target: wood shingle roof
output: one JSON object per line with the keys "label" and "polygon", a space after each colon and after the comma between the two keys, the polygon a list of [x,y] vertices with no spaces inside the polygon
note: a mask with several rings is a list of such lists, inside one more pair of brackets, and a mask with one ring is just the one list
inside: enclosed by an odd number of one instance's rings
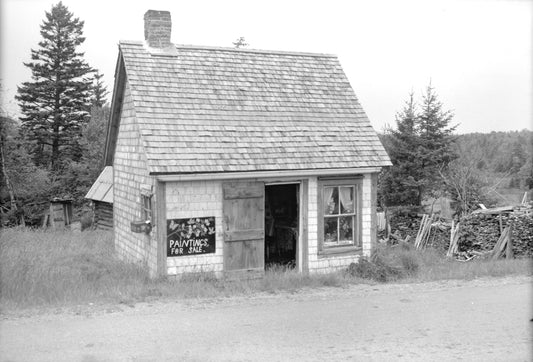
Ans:
{"label": "wood shingle roof", "polygon": [[390,165],[390,160],[355,95],[336,57],[332,55],[244,50],[240,49],[185,46],[176,46],[166,50],[148,48],[143,42],[121,42],[119,46],[125,69],[127,82],[132,96],[141,139],[147,155],[149,171],[154,174],[228,172],[241,171],[305,170],[336,168],[377,167]]}
{"label": "wood shingle roof", "polygon": [[90,199],[96,201],[100,201],[108,203],[113,203],[113,166],[106,166],[89,190],[85,197],[85,198]]}

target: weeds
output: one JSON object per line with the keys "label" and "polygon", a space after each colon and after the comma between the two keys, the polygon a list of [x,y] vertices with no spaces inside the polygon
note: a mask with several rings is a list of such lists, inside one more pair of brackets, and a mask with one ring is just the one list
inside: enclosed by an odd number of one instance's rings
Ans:
{"label": "weeds", "polygon": [[347,273],[350,277],[354,277],[381,282],[387,282],[401,280],[413,282],[422,282],[451,279],[472,279],[480,277],[495,277],[520,274],[533,275],[533,260],[527,259],[499,260],[495,261],[487,260],[479,260],[467,262],[462,262],[444,257],[435,249],[416,250],[411,244],[402,243],[394,246],[378,246],[370,260],[362,258],[359,263],[354,263],[349,266]]}
{"label": "weeds", "polygon": [[280,266],[270,268],[262,279],[233,281],[218,279],[211,273],[200,273],[187,275],[174,279],[151,280],[144,269],[136,265],[119,261],[115,256],[111,233],[94,231],[75,233],[68,231],[35,231],[23,229],[6,229],[0,236],[0,299],[2,308],[17,308],[34,306],[108,302],[130,304],[152,298],[217,298],[238,295],[252,295],[260,292],[271,293],[282,291],[294,292],[304,288],[335,287],[372,281],[383,282],[402,280],[410,282],[420,282],[443,279],[469,279],[485,276],[500,276],[516,274],[532,274],[531,259],[491,261],[460,262],[444,258],[434,250],[419,251],[406,244],[390,247],[379,247],[370,260],[361,259],[360,263],[350,265],[346,272],[306,275],[289,268]]}

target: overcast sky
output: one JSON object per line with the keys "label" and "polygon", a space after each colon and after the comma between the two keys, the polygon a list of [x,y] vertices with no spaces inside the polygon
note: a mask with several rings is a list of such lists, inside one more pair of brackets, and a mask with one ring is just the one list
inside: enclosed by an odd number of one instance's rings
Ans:
{"label": "overcast sky", "polygon": [[[143,16],[147,9],[170,10],[173,22],[172,41],[177,44],[229,46],[240,36],[244,36],[252,48],[337,54],[354,90],[377,131],[382,131],[386,124],[395,126],[395,114],[401,110],[411,90],[419,100],[430,80],[445,107],[454,111],[459,133],[533,129],[532,22],[533,0],[396,1],[284,0],[251,1],[179,0],[122,1],[108,0],[62,0],[72,13],[85,22],[84,33],[86,40],[83,46],[88,63],[105,75],[104,80],[112,91],[118,40],[143,40]],[[30,61],[30,48],[36,49],[41,38],[39,30],[46,13],[57,1],[41,0],[1,0],[1,79],[3,91],[3,106],[13,115],[17,114],[18,108],[13,98],[18,84],[30,80],[30,72],[22,63]]]}

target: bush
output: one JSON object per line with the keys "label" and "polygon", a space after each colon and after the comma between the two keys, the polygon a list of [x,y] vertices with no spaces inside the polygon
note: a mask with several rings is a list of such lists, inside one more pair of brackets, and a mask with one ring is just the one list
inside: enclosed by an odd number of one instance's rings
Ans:
{"label": "bush", "polygon": [[407,277],[412,277],[417,275],[420,266],[416,251],[408,243],[402,243],[396,246],[388,247],[379,246],[369,260],[365,258],[361,258],[358,263],[351,263],[348,268],[347,272],[350,276],[382,282],[392,281]]}

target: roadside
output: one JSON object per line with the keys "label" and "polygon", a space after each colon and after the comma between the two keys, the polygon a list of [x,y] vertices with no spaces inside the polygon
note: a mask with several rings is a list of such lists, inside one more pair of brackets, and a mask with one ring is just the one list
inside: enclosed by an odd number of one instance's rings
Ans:
{"label": "roadside", "polygon": [[499,360],[526,361],[532,358],[532,281],[531,275],[514,277],[401,284],[349,285],[338,288],[301,289],[295,292],[260,293],[250,296],[178,300],[161,299],[133,305],[102,305],[51,311],[28,316],[4,315],[0,325],[0,354],[2,361],[162,361],[183,360],[187,361],[324,360],[459,360]]}

